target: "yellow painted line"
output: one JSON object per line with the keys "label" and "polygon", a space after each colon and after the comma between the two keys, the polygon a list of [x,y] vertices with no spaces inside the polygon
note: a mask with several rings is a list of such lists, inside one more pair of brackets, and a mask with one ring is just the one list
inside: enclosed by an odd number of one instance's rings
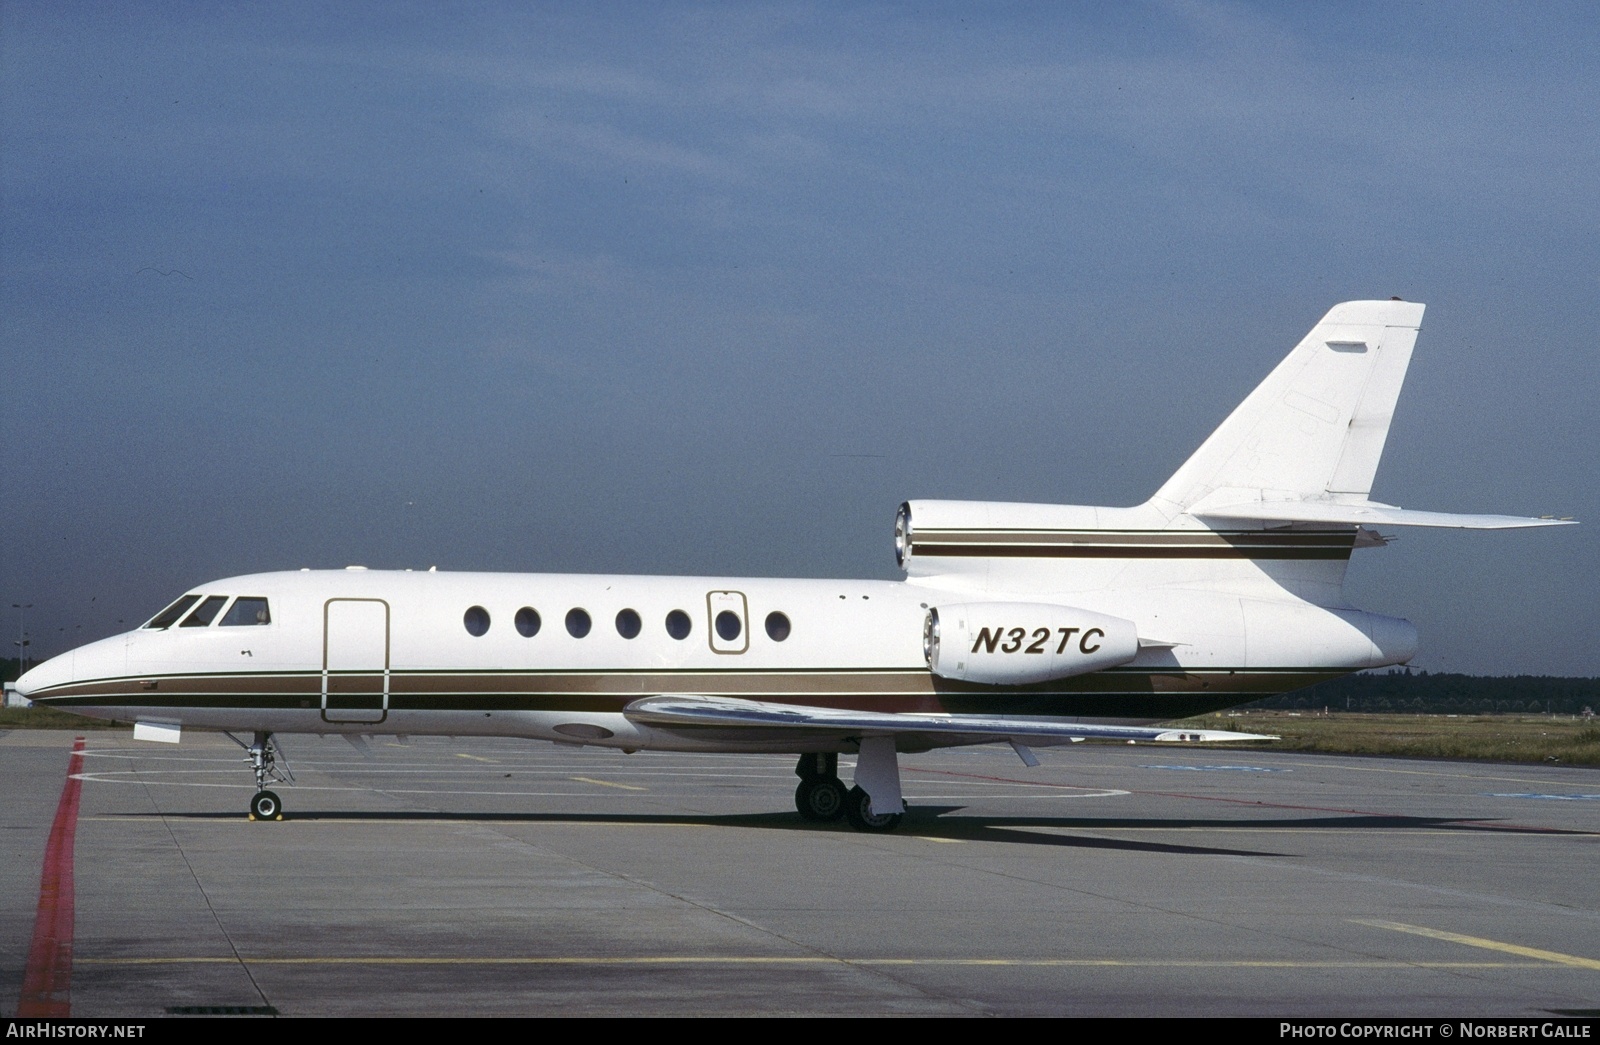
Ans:
{"label": "yellow painted line", "polygon": [[916,839],[929,842],[951,844],[966,844],[966,839],[943,838],[932,836],[909,836]]}
{"label": "yellow painted line", "polygon": [[1442,970],[1527,969],[1546,967],[1544,962],[1417,962],[1386,960],[1318,960],[1094,959],[942,958],[850,958],[823,956],[520,956],[498,957],[469,956],[395,957],[363,956],[291,957],[203,957],[197,956],[102,958],[75,957],[75,964],[114,967],[223,964],[326,966],[419,966],[428,965],[507,966],[566,965],[570,966],[733,965],[781,965],[1063,968],[1193,968]]}
{"label": "yellow painted line", "polygon": [[574,776],[569,778],[574,781],[634,791],[647,791],[649,788],[612,782],[581,776]]}
{"label": "yellow painted line", "polygon": [[457,752],[456,756],[462,758],[490,764],[499,764],[498,760]]}
{"label": "yellow painted line", "polygon": [[1600,960],[1588,958],[1440,930],[1388,921],[1371,919],[1351,919],[1356,923],[1515,955],[1544,962],[1585,969],[1600,971]]}

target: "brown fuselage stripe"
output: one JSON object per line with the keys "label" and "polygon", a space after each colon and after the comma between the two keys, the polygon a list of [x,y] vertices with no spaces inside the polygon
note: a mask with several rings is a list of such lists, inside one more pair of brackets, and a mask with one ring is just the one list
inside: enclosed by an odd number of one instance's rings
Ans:
{"label": "brown fuselage stripe", "polygon": [[[392,697],[426,698],[432,695],[610,695],[632,698],[669,694],[720,695],[749,698],[913,696],[948,695],[1117,693],[1141,694],[1215,688],[1254,693],[1281,692],[1360,669],[1275,667],[1250,669],[1114,669],[1070,678],[999,689],[992,685],[944,679],[924,670],[742,671],[544,671],[530,670],[438,671],[390,670],[388,687]],[[34,699],[52,701],[123,697],[164,702],[196,696],[322,696],[320,671],[273,673],[231,673],[130,677],[60,685]],[[344,682],[362,681],[381,691],[382,673],[347,673]]]}
{"label": "brown fuselage stripe", "polygon": [[1282,547],[1223,547],[1205,546],[1183,547],[1117,547],[1066,545],[917,544],[912,551],[915,557],[1037,558],[1112,559],[1203,559],[1344,560],[1351,555],[1351,547],[1286,548]]}
{"label": "brown fuselage stripe", "polygon": [[1179,559],[1309,559],[1332,560],[1348,558],[1355,543],[1355,530],[1270,533],[1255,531],[1238,532],[1108,531],[945,530],[923,532],[912,537],[910,555],[929,557]]}
{"label": "brown fuselage stripe", "polygon": [[1068,543],[1110,545],[1190,545],[1252,543],[1266,545],[1319,544],[1353,542],[1356,530],[1271,532],[1265,531],[1131,531],[975,530],[922,530],[913,535],[913,544],[924,541],[966,543]]}
{"label": "brown fuselage stripe", "polygon": [[[1020,698],[1001,696],[906,700],[872,700],[833,698],[807,700],[806,706],[850,711],[997,716],[1014,715],[1076,718],[1175,719],[1226,709],[1260,698],[1261,692],[1204,692],[1137,696],[1093,694],[1055,695]],[[482,713],[563,712],[574,714],[620,713],[636,698],[558,695],[488,698],[470,695],[452,699],[439,697],[421,704],[392,698],[385,714],[410,713]],[[136,698],[125,701],[74,702],[85,708],[114,713],[111,717],[129,719],[144,715],[181,717],[185,711],[222,710],[245,717],[254,712],[304,712],[313,716],[322,712],[320,702],[310,700],[215,698],[193,698],[180,704],[147,702]],[[383,711],[378,705],[350,702],[331,706],[329,711]],[[73,711],[73,703],[49,702],[47,706]]]}
{"label": "brown fuselage stripe", "polygon": [[[390,673],[389,712],[532,712],[617,713],[639,697],[675,693],[732,697],[846,710],[925,713],[1175,717],[1228,707],[1345,675],[1348,671],[1274,669],[1249,671],[1175,672],[1115,671],[1006,689],[940,679],[925,672],[846,672],[815,676],[802,673],[641,673],[637,675],[566,673],[420,674]],[[311,710],[322,707],[320,674],[267,676],[197,676],[156,680],[158,689],[130,689],[128,679],[64,686],[34,699],[46,706],[181,712],[186,709]],[[381,707],[381,694],[335,693],[330,702],[334,708]]]}

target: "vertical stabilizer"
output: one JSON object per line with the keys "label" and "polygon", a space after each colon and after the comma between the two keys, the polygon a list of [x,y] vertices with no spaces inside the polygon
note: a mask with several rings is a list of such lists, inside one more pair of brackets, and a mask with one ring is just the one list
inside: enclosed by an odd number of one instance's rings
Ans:
{"label": "vertical stabilizer", "polygon": [[1355,301],[1336,305],[1159,490],[1152,501],[1183,510],[1218,492],[1226,500],[1276,500],[1365,501],[1371,487],[1425,307],[1421,304],[1399,301]]}

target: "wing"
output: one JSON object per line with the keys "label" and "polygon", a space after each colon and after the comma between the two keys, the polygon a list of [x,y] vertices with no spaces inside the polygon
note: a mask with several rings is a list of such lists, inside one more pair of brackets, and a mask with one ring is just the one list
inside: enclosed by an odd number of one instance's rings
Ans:
{"label": "wing", "polygon": [[633,702],[623,710],[626,717],[637,724],[700,735],[715,734],[721,739],[772,740],[787,734],[796,738],[886,736],[923,735],[928,746],[1019,740],[1066,742],[1085,739],[1137,740],[1170,742],[1191,741],[1274,740],[1278,737],[1225,731],[1101,725],[1035,718],[985,717],[961,715],[865,712],[751,701],[732,698],[687,695],[647,697]]}

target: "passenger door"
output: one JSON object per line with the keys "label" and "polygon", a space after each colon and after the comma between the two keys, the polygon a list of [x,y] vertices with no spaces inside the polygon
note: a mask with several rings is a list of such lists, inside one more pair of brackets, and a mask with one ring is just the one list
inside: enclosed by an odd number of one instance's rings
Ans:
{"label": "passenger door", "polygon": [[322,677],[322,718],[331,723],[380,723],[386,718],[389,686],[389,606],[385,601],[376,599],[332,599],[325,602],[325,635]]}

